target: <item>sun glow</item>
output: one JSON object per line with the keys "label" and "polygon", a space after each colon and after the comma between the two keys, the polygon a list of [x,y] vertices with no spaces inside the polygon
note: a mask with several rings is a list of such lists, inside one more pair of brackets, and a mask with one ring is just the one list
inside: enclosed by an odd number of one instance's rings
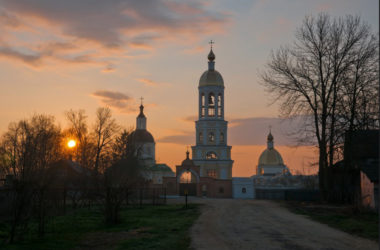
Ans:
{"label": "sun glow", "polygon": [[74,140],[69,140],[67,144],[68,147],[71,148],[75,147],[76,145],[76,141]]}

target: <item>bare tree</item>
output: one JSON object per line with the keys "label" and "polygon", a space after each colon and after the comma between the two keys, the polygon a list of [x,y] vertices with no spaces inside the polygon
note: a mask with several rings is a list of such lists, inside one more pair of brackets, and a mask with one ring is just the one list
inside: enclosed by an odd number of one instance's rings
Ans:
{"label": "bare tree", "polygon": [[128,137],[130,134],[132,130],[133,129],[128,130],[128,132],[125,128],[115,139],[112,146],[112,159],[114,163],[122,159],[124,159],[127,157],[128,147]]}
{"label": "bare tree", "polygon": [[93,132],[96,143],[96,149],[95,164],[94,168],[96,173],[100,172],[99,171],[99,163],[101,154],[105,147],[106,147],[111,143],[113,138],[115,134],[119,128],[115,120],[112,116],[111,110],[107,107],[99,107],[96,112],[96,119]]}
{"label": "bare tree", "polygon": [[[275,100],[281,102],[280,110],[283,116],[288,117],[295,115],[303,115],[309,119],[305,124],[304,132],[312,132],[312,137],[308,133],[309,138],[315,138],[319,149],[319,171],[320,189],[324,199],[327,195],[329,181],[326,172],[327,167],[334,164],[336,146],[340,143],[338,139],[347,128],[340,126],[347,115],[352,118],[354,114],[356,120],[363,115],[363,104],[354,103],[355,94],[361,88],[354,85],[358,76],[361,82],[367,82],[376,83],[376,78],[373,71],[367,73],[364,69],[371,65],[372,70],[377,64],[376,60],[378,48],[377,39],[372,34],[369,26],[361,22],[359,17],[348,16],[344,18],[331,19],[328,14],[320,14],[317,18],[311,17],[306,17],[302,25],[296,32],[296,41],[293,46],[283,47],[273,53],[267,67],[267,71],[262,74],[262,83],[268,91],[275,96]],[[344,102],[350,99],[351,111],[347,113],[341,109],[348,107]],[[351,89],[347,89],[347,82],[351,84]],[[365,91],[361,91],[362,95],[369,95]],[[365,57],[371,57],[368,61]],[[364,100],[370,99],[365,96]]]}
{"label": "bare tree", "polygon": [[114,224],[119,222],[119,215],[120,209],[123,203],[127,198],[131,190],[141,185],[144,181],[142,167],[139,163],[138,159],[135,155],[133,150],[128,150],[125,155],[125,157],[123,157],[106,170],[104,174],[103,189],[104,192],[103,197],[105,221],[110,224]]}
{"label": "bare tree", "polygon": [[76,155],[75,160],[80,163],[81,166],[88,168],[93,168],[93,161],[95,150],[95,145],[88,133],[87,116],[84,110],[77,110],[79,111],[70,110],[65,113],[67,120],[69,123],[69,127],[68,132],[77,140],[78,144],[76,148]]}
{"label": "bare tree", "polygon": [[9,156],[9,163],[13,174],[17,178],[11,191],[9,200],[12,214],[12,222],[10,236],[11,243],[17,234],[18,228],[22,225],[27,223],[31,215],[33,204],[39,204],[35,206],[39,225],[39,233],[43,236],[46,212],[46,191],[51,180],[46,174],[49,165],[61,157],[59,148],[61,137],[60,128],[54,124],[54,117],[43,115],[34,115],[30,120],[22,120],[17,123],[13,123],[9,126],[9,130],[5,134],[2,141],[4,154]]}

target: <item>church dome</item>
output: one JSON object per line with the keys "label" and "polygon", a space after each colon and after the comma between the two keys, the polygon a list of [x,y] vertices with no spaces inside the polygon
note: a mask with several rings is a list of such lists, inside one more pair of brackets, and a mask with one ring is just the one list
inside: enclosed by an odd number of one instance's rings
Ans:
{"label": "church dome", "polygon": [[280,154],[276,149],[272,148],[267,148],[267,149],[263,151],[259,158],[259,165],[284,165],[283,160]]}
{"label": "church dome", "polygon": [[224,82],[222,77],[220,73],[219,72],[215,70],[215,64],[214,59],[215,61],[215,55],[211,47],[210,51],[208,55],[208,70],[204,72],[200,78],[199,83],[199,87],[208,86],[224,86]]}
{"label": "church dome", "polygon": [[144,129],[137,129],[131,133],[128,137],[128,140],[132,143],[154,143],[154,139],[151,133]]}
{"label": "church dome", "polygon": [[215,59],[215,55],[212,50],[213,49],[211,49],[208,55],[208,60],[210,61],[214,61]]}
{"label": "church dome", "polygon": [[195,165],[192,159],[189,158],[189,151],[187,151],[186,154],[186,159],[182,161],[182,164],[180,165],[185,166],[191,167],[189,166],[195,166]]}
{"label": "church dome", "polygon": [[223,79],[221,75],[218,71],[214,70],[208,70],[204,72],[200,78],[199,83],[199,87],[208,86],[224,86],[224,82]]}

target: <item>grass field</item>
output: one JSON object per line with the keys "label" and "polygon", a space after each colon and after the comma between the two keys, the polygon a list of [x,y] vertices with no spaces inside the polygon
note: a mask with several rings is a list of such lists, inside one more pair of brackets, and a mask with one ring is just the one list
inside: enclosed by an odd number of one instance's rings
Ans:
{"label": "grass field", "polygon": [[378,241],[378,236],[379,232],[378,228],[379,224],[379,217],[376,212],[368,211],[363,211],[359,213],[354,213],[351,207],[345,206],[337,206],[317,204],[310,203],[294,202],[286,202],[285,205],[287,207],[293,212],[300,214],[306,215],[312,219],[351,234],[370,239]]}
{"label": "grass field", "polygon": [[[11,245],[0,246],[1,249],[95,249],[187,249],[190,244],[189,229],[194,222],[198,217],[200,213],[198,205],[192,204],[186,209],[181,205],[145,206],[141,208],[126,208],[121,211],[121,216],[122,222],[116,225],[110,226],[105,225],[103,216],[99,209],[80,209],[67,215],[52,218],[48,223],[46,236],[42,239],[38,239],[35,226],[32,222],[30,226],[29,234],[25,235],[23,240]],[[0,230],[4,237],[5,225],[0,225]]]}

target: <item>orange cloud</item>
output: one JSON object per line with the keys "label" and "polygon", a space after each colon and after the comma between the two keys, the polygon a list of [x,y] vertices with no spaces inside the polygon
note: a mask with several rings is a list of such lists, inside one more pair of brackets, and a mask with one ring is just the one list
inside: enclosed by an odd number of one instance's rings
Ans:
{"label": "orange cloud", "polygon": [[121,113],[133,113],[137,111],[137,105],[135,104],[135,100],[129,96],[123,93],[115,91],[102,90],[98,90],[90,95],[100,100],[101,104],[109,107]]}
{"label": "orange cloud", "polygon": [[118,63],[118,59],[126,55],[120,51],[126,51],[130,55],[132,50],[144,50],[151,51],[155,45],[168,44],[162,42],[170,40],[186,42],[196,39],[200,39],[199,34],[206,35],[217,32],[222,32],[229,21],[228,15],[218,11],[208,10],[206,6],[200,2],[180,3],[173,1],[160,0],[147,2],[143,1],[121,0],[110,1],[74,0],[52,0],[47,2],[43,0],[36,0],[32,2],[28,0],[3,0],[0,12],[0,28],[4,29],[0,43],[1,57],[26,64],[35,67],[45,67],[54,64],[86,64],[100,66],[103,72],[112,72]]}
{"label": "orange cloud", "polygon": [[141,79],[137,79],[138,81],[146,85],[147,86],[157,86],[158,84],[158,83],[153,81],[149,79],[143,78],[139,78]]}
{"label": "orange cloud", "polygon": [[150,79],[144,78],[138,78],[140,79],[135,79],[138,81],[142,83],[146,86],[155,87],[159,86],[170,85],[166,83],[161,83],[154,81]]}
{"label": "orange cloud", "polygon": [[183,51],[185,55],[186,54],[192,55],[195,54],[204,53],[205,49],[204,46],[197,46],[190,48],[186,49]]}
{"label": "orange cloud", "polygon": [[181,121],[189,123],[189,122],[194,123],[194,120],[195,122],[198,118],[198,115],[191,115],[184,117],[178,119]]}

